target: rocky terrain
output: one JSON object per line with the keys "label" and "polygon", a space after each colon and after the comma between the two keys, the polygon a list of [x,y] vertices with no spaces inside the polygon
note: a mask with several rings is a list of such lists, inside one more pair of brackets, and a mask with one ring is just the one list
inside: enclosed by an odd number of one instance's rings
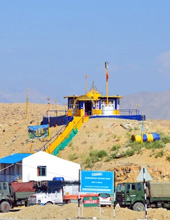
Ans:
{"label": "rocky terrain", "polygon": [[[151,145],[139,144],[131,142],[131,136],[141,133],[142,123],[138,121],[130,121],[115,119],[90,119],[82,126],[77,134],[63,151],[58,154],[59,157],[76,162],[81,164],[82,169],[105,170],[105,171],[110,170],[115,171],[116,183],[126,181],[136,181],[136,179],[142,166],[145,166],[150,174],[154,181],[170,181],[170,145],[169,141],[170,133],[170,120],[146,120],[143,125],[144,133],[157,132],[160,134],[161,138],[160,144],[152,142]],[[18,152],[34,152],[40,149],[47,140],[32,140],[28,138],[28,126],[40,124],[44,115],[45,116],[49,106],[44,104],[35,104],[29,103],[28,110],[28,117],[26,120],[26,105],[18,103],[8,104],[0,103],[0,158]],[[0,218],[8,218],[39,219],[74,219],[77,215],[77,204],[69,204],[62,207],[55,206],[45,207],[31,207],[14,210],[9,213],[5,214],[0,213]],[[108,208],[102,208],[102,216],[99,215],[99,210],[96,208],[84,208],[84,215],[90,217],[96,216],[100,218],[107,219],[112,218],[113,210]],[[130,210],[117,208],[117,215],[119,220],[124,219],[134,219],[138,217],[142,218],[145,213],[137,213]],[[170,219],[170,211],[162,209],[152,210],[149,211],[149,217],[161,220],[162,219]],[[62,111],[57,114],[64,114],[65,107],[52,105],[49,109],[58,110],[64,110]],[[52,135],[55,134],[60,127],[52,128]],[[71,206],[75,207],[73,210]]]}

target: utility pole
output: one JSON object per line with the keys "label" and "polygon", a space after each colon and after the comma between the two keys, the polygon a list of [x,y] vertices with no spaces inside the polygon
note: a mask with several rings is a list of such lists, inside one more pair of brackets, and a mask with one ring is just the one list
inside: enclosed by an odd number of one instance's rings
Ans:
{"label": "utility pole", "polygon": [[87,93],[87,81],[88,75],[86,73],[86,88],[85,86],[86,90],[85,88],[85,93]]}
{"label": "utility pole", "polygon": [[28,99],[29,93],[29,89],[27,89],[26,103],[26,119],[28,119]]}
{"label": "utility pole", "polygon": [[47,98],[48,102],[48,118],[49,132],[49,141],[51,138],[51,134],[50,121],[50,113],[49,113],[51,105],[50,101],[50,97]]}

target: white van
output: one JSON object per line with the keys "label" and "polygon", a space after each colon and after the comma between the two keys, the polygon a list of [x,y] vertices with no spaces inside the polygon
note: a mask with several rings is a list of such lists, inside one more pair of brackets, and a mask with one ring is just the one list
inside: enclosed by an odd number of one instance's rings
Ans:
{"label": "white van", "polygon": [[63,204],[63,194],[62,189],[59,189],[52,193],[53,192],[49,193],[45,193],[43,192],[32,194],[34,195],[29,196],[28,200],[28,204],[31,205],[42,205],[59,204]]}

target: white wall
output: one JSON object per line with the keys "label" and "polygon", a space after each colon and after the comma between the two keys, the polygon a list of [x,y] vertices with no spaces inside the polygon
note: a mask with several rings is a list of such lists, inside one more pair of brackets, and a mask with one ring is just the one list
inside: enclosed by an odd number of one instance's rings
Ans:
{"label": "white wall", "polygon": [[[45,180],[52,180],[54,176],[55,177],[64,177],[65,180],[78,180],[79,176],[79,174],[80,164],[74,163],[57,157],[42,151],[35,153],[23,159],[22,164],[22,181],[25,182],[32,180],[38,181]],[[46,166],[47,168],[47,175],[45,176],[37,176],[37,166]]]}

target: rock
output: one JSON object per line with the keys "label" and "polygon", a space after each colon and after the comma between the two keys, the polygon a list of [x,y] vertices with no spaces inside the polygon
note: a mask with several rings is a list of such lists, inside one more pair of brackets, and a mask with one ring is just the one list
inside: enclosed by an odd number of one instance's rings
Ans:
{"label": "rock", "polygon": [[130,129],[129,124],[122,124],[121,122],[120,127],[121,125],[124,129],[128,129],[129,130]]}
{"label": "rock", "polygon": [[12,142],[16,141],[16,140],[15,136],[12,140]]}

